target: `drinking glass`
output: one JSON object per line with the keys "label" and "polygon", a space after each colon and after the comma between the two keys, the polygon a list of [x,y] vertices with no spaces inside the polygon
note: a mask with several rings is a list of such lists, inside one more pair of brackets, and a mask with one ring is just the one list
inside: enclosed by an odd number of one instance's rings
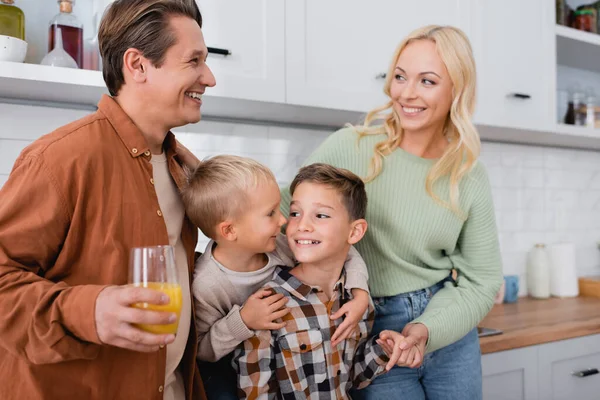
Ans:
{"label": "drinking glass", "polygon": [[141,309],[168,312],[174,312],[177,316],[176,320],[173,324],[159,325],[136,324],[137,327],[148,332],[159,334],[175,334],[177,330],[182,304],[182,294],[181,287],[178,281],[175,264],[173,246],[164,246],[140,247],[132,248],[130,253],[129,276],[129,284],[138,287],[142,287],[158,291],[167,294],[170,300],[168,304],[160,305],[145,303],[136,303],[131,306]]}

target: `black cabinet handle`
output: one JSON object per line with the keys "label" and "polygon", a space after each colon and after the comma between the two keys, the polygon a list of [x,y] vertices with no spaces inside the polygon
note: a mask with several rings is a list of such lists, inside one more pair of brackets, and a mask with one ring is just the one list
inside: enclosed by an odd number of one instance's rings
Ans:
{"label": "black cabinet handle", "polygon": [[386,79],[387,75],[386,73],[381,73],[377,75],[374,77],[377,79]]}
{"label": "black cabinet handle", "polygon": [[524,93],[512,93],[508,95],[510,96],[508,97],[512,97],[522,99],[530,99],[531,97],[532,96]]}
{"label": "black cabinet handle", "polygon": [[210,54],[216,54],[220,55],[227,56],[232,54],[230,50],[212,47],[207,47],[209,55]]}
{"label": "black cabinet handle", "polygon": [[573,375],[579,377],[583,378],[588,376],[595,375],[599,373],[599,370],[596,368],[590,368],[588,369],[576,372],[573,372]]}

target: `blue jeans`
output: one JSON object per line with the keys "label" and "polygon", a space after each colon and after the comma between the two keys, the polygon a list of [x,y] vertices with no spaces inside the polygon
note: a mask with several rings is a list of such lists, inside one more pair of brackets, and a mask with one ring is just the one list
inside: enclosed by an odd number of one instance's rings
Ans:
{"label": "blue jeans", "polygon": [[205,362],[198,363],[203,382],[206,395],[208,400],[238,400],[237,389],[237,375],[232,365],[232,354],[230,354],[215,363]]}
{"label": "blue jeans", "polygon": [[[482,400],[482,384],[481,355],[477,331],[476,327],[460,340],[441,349],[425,355],[422,366],[418,368],[396,367],[375,379],[369,386],[361,390],[355,390],[351,392],[352,399],[379,400],[390,400],[394,399],[409,400]],[[389,297],[374,298],[376,317],[372,335],[377,335],[385,329],[401,332],[405,325],[423,313],[432,296],[447,282],[452,282],[451,277],[429,288]]]}

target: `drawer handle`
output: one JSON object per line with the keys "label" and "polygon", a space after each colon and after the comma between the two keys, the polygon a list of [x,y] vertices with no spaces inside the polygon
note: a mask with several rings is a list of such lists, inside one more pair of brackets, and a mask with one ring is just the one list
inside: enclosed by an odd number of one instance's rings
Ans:
{"label": "drawer handle", "polygon": [[381,80],[379,79],[386,79],[387,75],[386,73],[381,73],[377,75],[376,74],[375,79]]}
{"label": "drawer handle", "polygon": [[508,95],[510,96],[508,97],[512,97],[520,99],[530,99],[531,97],[532,96],[524,93],[512,93]]}
{"label": "drawer handle", "polygon": [[590,368],[588,369],[576,372],[573,372],[573,375],[579,377],[583,378],[588,376],[595,375],[599,373],[599,370],[596,368]]}
{"label": "drawer handle", "polygon": [[210,54],[216,54],[226,56],[228,56],[232,54],[228,49],[224,49],[212,47],[207,47],[209,55]]}

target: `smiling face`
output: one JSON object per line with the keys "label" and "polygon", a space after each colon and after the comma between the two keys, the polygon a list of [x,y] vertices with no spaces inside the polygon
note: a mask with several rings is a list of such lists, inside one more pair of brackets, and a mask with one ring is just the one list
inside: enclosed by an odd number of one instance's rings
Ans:
{"label": "smiling face", "polygon": [[446,67],[438,54],[435,43],[430,40],[417,40],[408,44],[401,53],[397,60],[392,81],[390,87],[390,95],[392,99],[394,109],[400,117],[401,126],[407,133],[425,130],[442,130],[450,110],[453,98],[452,83]]}
{"label": "smiling face", "polygon": [[257,254],[266,253],[275,251],[276,243],[276,238],[282,227],[286,221],[280,210],[280,201],[281,199],[279,187],[274,181],[264,179],[254,188],[250,189],[247,195],[247,202],[238,213],[242,216],[235,219],[233,224],[237,238],[237,244],[242,248],[250,253]]}
{"label": "smiling face", "polygon": [[208,87],[215,86],[215,78],[206,62],[207,50],[202,32],[197,22],[191,18],[173,15],[170,19],[170,26],[176,38],[175,44],[169,48],[165,54],[164,63],[158,68],[151,65],[148,67],[146,85],[144,85],[141,94],[148,104],[148,108],[152,115],[161,115],[164,119],[164,124],[168,129],[198,122],[201,116],[202,95]]}
{"label": "smiling face", "polygon": [[286,233],[290,247],[296,259],[301,263],[329,265],[343,264],[351,244],[360,240],[352,236],[353,229],[356,221],[351,221],[349,214],[342,201],[342,197],[337,190],[322,184],[306,181],[299,184],[295,189],[290,207],[290,211]]}

